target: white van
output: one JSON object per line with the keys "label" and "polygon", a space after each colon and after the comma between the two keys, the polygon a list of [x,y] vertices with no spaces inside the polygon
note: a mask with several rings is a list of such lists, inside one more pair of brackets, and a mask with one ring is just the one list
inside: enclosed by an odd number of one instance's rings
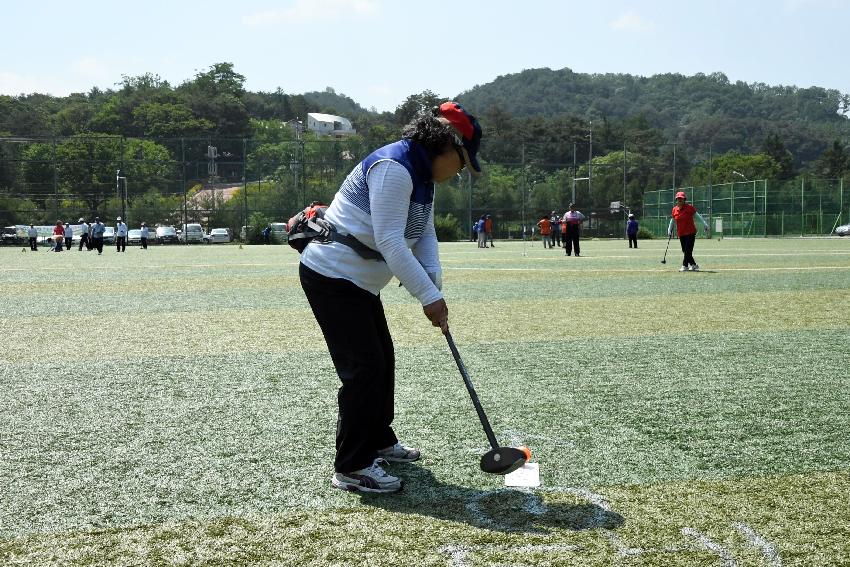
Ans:
{"label": "white van", "polygon": [[183,229],[180,238],[181,242],[186,243],[204,243],[204,232],[202,226],[199,224],[193,224],[189,224],[183,225]]}

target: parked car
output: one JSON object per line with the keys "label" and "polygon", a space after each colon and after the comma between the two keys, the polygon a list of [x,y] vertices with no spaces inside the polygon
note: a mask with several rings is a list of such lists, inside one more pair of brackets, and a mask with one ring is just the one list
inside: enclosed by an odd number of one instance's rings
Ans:
{"label": "parked car", "polygon": [[115,244],[115,227],[106,226],[104,229],[103,240],[104,244]]}
{"label": "parked car", "polygon": [[7,245],[19,245],[24,243],[27,241],[25,237],[17,232],[17,227],[13,226],[3,227],[2,238],[2,244]]}
{"label": "parked car", "polygon": [[229,229],[225,228],[216,228],[211,230],[209,234],[204,236],[204,240],[207,244],[218,243],[227,243],[231,241],[230,233]]}
{"label": "parked car", "polygon": [[286,223],[277,222],[273,222],[271,225],[271,231],[272,243],[286,243],[288,240],[288,235],[286,227]]}
{"label": "parked car", "polygon": [[156,242],[159,244],[175,244],[179,243],[177,232],[175,228],[171,226],[161,226],[156,228]]}
{"label": "parked car", "polygon": [[199,224],[191,223],[183,226],[182,230],[179,235],[181,242],[188,243],[204,243],[204,232],[202,226]]}
{"label": "parked car", "polygon": [[141,245],[141,229],[132,229],[128,231],[127,242],[128,245]]}
{"label": "parked car", "polygon": [[835,229],[835,233],[839,236],[850,236],[850,224],[846,224],[844,225],[839,226]]}

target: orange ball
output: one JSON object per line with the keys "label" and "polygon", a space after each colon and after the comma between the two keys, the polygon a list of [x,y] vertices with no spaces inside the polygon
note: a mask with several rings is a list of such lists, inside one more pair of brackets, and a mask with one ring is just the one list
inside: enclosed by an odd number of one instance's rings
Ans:
{"label": "orange ball", "polygon": [[524,453],[526,462],[530,461],[531,457],[531,452],[529,448],[525,446],[521,446],[517,448]]}

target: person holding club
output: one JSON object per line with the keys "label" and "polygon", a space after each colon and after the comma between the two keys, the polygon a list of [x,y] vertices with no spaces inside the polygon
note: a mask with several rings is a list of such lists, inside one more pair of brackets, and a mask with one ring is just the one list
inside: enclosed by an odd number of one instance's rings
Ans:
{"label": "person holding club", "polygon": [[397,492],[402,486],[401,479],[384,471],[381,462],[411,462],[420,458],[420,450],[401,445],[393,429],[395,368],[394,349],[379,293],[394,276],[422,304],[425,317],[446,334],[448,330],[448,308],[441,292],[442,280],[433,213],[435,184],[452,179],[465,167],[475,176],[482,171],[476,157],[483,132],[476,119],[455,102],[447,102],[417,117],[404,128],[402,140],[377,149],[352,169],[324,213],[324,220],[334,225],[334,237],[326,240],[313,239],[302,251],[299,269],[300,282],[325,339],[340,381],[333,486],[345,490],[379,493]]}
{"label": "person holding club", "polygon": [[699,271],[699,266],[694,259],[693,254],[697,230],[694,220],[696,216],[702,224],[707,234],[709,230],[709,226],[693,205],[687,202],[685,191],[678,191],[675,196],[675,203],[671,213],[672,217],[668,226],[668,242],[673,233],[673,227],[675,222],[677,234],[680,241],[683,257],[682,265],[679,270],[680,272],[693,271]]}

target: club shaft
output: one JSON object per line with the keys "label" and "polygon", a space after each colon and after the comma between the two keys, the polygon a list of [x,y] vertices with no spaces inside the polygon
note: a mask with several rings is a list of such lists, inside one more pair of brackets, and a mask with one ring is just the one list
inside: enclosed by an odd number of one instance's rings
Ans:
{"label": "club shaft", "polygon": [[476,393],[470,378],[457,348],[449,331],[447,329],[444,333],[455,361],[461,374],[488,440],[493,449],[499,448],[499,446],[488,419]]}
{"label": "club shaft", "polygon": [[666,256],[668,252],[671,239],[672,239],[672,231],[670,231],[668,235],[668,240],[663,259],[662,263],[664,263],[665,260],[666,262]]}

